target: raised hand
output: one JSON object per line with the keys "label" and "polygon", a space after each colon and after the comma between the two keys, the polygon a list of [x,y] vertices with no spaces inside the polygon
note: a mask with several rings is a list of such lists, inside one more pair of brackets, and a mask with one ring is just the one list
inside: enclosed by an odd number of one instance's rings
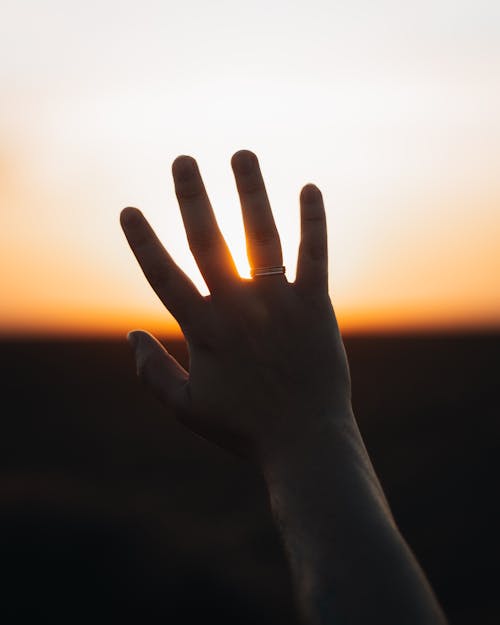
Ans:
{"label": "raised hand", "polygon": [[256,157],[248,150],[234,154],[232,163],[241,204],[253,280],[241,279],[217,223],[194,159],[180,156],[173,164],[175,188],[191,250],[211,293],[204,298],[169,256],[140,212],[130,207],[122,211],[121,222],[132,249],[153,289],[181,325],[189,348],[189,375],[150,334],[135,331],[130,336],[134,347],[139,374],[163,402],[169,412],[196,433],[253,461],[264,475],[269,491],[272,510],[282,533],[293,576],[299,608],[307,625],[379,625],[444,625],[446,621],[422,571],[397,528],[365,448],[351,409],[349,373],[345,353],[327,290],[327,248],[325,215],[321,193],[311,184],[303,188],[300,196],[301,234],[296,281],[291,285],[284,275],[280,242]]}
{"label": "raised hand", "polygon": [[150,334],[142,332],[131,333],[131,341],[135,343],[139,374],[177,419],[195,432],[224,447],[259,463],[264,457],[305,436],[314,435],[338,422],[341,428],[351,419],[349,374],[343,346],[328,294],[327,247],[326,219],[321,192],[313,185],[304,186],[300,196],[301,238],[295,283],[289,283],[282,271],[282,249],[258,161],[253,153],[243,150],[233,155],[232,162],[245,227],[248,261],[253,272],[272,267],[250,280],[240,278],[229,250],[220,231],[195,160],[186,156],[177,157],[172,168],[177,196],[190,248],[210,291],[204,298],[163,247],[139,210],[130,207],[121,212],[121,223],[129,243],[146,277],[161,300],[179,323],[189,347],[189,375]]}

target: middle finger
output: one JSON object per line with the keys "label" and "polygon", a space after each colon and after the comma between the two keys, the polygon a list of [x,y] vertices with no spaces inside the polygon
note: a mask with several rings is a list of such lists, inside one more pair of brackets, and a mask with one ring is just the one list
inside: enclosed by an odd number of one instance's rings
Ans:
{"label": "middle finger", "polygon": [[282,251],[278,232],[275,224],[267,194],[257,158],[253,153],[247,150],[241,150],[233,155],[231,163],[234,171],[237,188],[240,199],[246,237],[248,258],[251,268],[274,267],[282,265]]}

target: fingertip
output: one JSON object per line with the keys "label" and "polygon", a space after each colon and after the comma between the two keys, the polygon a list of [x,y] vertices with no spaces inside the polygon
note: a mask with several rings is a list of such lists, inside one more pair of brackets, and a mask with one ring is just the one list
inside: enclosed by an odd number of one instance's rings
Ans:
{"label": "fingertip", "polygon": [[303,188],[301,192],[300,198],[302,202],[307,203],[313,203],[318,201],[322,199],[322,196],[321,192],[317,186],[311,183],[307,183]]}
{"label": "fingertip", "polygon": [[242,149],[233,154],[231,161],[231,165],[234,171],[240,174],[246,174],[251,172],[258,161],[257,156],[251,151],[247,149]]}
{"label": "fingertip", "polygon": [[147,364],[155,352],[155,348],[157,348],[156,341],[149,333],[141,330],[132,330],[127,335],[127,339],[134,353],[136,364],[136,372],[139,378],[144,378],[146,375]]}
{"label": "fingertip", "polygon": [[173,161],[172,166],[172,173],[175,178],[180,181],[186,180],[190,178],[195,172],[197,167],[197,163],[195,159],[188,155],[180,155]]}
{"label": "fingertip", "polygon": [[158,341],[155,337],[148,332],[144,330],[139,329],[135,329],[128,332],[127,336],[127,340],[137,346],[141,344],[145,345],[148,343],[156,344]]}
{"label": "fingertip", "polygon": [[123,227],[128,227],[137,225],[143,220],[143,216],[140,210],[134,207],[129,206],[123,209],[120,214],[120,222]]}
{"label": "fingertip", "polygon": [[128,342],[134,351],[136,351],[139,346],[140,342],[140,336],[142,332],[138,330],[135,330],[128,332],[127,337],[126,337]]}

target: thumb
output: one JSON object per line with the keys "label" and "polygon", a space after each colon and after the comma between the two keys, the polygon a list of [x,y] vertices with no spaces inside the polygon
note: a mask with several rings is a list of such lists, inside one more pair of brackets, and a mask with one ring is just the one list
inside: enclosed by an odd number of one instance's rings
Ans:
{"label": "thumb", "polygon": [[136,361],[137,375],[160,401],[170,407],[182,411],[185,407],[185,391],[189,373],[168,352],[155,337],[145,331],[132,331],[126,336],[134,352]]}

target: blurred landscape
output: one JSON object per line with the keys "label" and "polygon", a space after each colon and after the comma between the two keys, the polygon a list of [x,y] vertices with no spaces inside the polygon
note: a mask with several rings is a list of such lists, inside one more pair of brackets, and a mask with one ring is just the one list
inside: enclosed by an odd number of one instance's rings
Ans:
{"label": "blurred landscape", "polygon": [[[124,341],[3,340],[1,344],[2,416],[0,422],[0,501],[1,623],[116,623],[133,620],[138,623],[297,624],[287,566],[269,511],[264,483],[252,467],[191,434],[171,419],[137,381],[130,348]],[[373,461],[403,533],[420,560],[453,625],[491,625],[500,621],[496,562],[493,552],[499,519],[494,510],[498,493],[500,334],[347,337],[345,341],[352,373],[354,410]],[[167,342],[168,348],[187,366],[184,344]]]}

